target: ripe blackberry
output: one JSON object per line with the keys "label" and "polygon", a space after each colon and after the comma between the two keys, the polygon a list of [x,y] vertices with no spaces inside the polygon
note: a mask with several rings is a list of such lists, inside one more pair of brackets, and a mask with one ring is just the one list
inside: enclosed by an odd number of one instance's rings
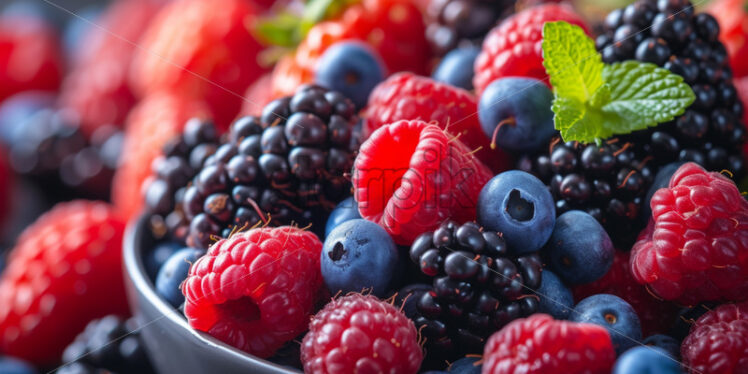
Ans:
{"label": "ripe blackberry", "polygon": [[359,142],[356,127],[359,122],[354,104],[342,95],[317,86],[302,86],[294,95],[276,100],[266,105],[260,117],[242,117],[233,124],[227,138],[205,162],[183,194],[182,208],[190,225],[187,243],[191,246],[207,248],[216,237],[227,237],[235,230],[262,222],[277,225],[297,224],[303,227],[310,224],[315,232],[323,233],[326,218],[335,205],[350,194],[350,182],[345,174],[350,172]]}
{"label": "ripe blackberry", "polygon": [[410,258],[432,282],[430,291],[422,293],[416,303],[417,316],[413,319],[426,340],[427,355],[433,360],[455,359],[469,353],[481,353],[487,337],[513,320],[535,313],[540,302],[533,291],[541,285],[542,262],[536,253],[518,257],[512,255],[500,233],[484,231],[478,224],[471,222],[460,225],[448,220],[435,231],[422,234],[415,240],[410,249]]}
{"label": "ripe blackberry", "polygon": [[155,373],[138,335],[135,331],[136,327],[133,320],[126,321],[114,315],[110,315],[103,318],[90,322],[82,333],[65,349],[62,359],[66,365],[57,370],[57,374],[92,373],[100,373],[115,372],[119,374],[144,374]]}
{"label": "ripe blackberry", "polygon": [[651,163],[659,167],[674,161],[693,161],[713,171],[726,169],[732,172],[737,181],[746,173],[745,160],[741,151],[745,136],[745,125],[741,121],[743,109],[732,81],[732,72],[729,66],[725,46],[718,40],[719,25],[712,15],[705,13],[695,14],[691,1],[683,0],[640,0],[624,8],[613,11],[606,18],[603,25],[603,32],[596,40],[597,47],[601,52],[605,62],[610,63],[633,59],[656,64],[682,76],[695,92],[696,99],[683,115],[670,122],[626,136],[624,140],[641,144],[645,153],[654,157]]}
{"label": "ripe blackberry", "polygon": [[437,55],[443,55],[463,43],[478,44],[497,22],[501,18],[512,12],[514,8],[515,0],[434,0],[429,3],[426,14],[427,20],[426,37]]}
{"label": "ripe blackberry", "polygon": [[550,153],[521,157],[518,168],[534,174],[548,186],[556,202],[556,213],[560,215],[570,210],[584,210],[600,222],[619,248],[628,248],[633,243],[643,224],[639,217],[642,205],[649,187],[653,181],[655,173],[650,164],[652,157],[643,157],[639,147],[633,143],[625,143],[617,138],[603,142],[600,146],[575,142],[561,143],[557,137],[550,145]]}

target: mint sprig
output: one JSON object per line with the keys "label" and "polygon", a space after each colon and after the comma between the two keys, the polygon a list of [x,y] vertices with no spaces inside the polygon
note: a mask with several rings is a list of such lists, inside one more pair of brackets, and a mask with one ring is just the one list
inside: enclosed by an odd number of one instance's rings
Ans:
{"label": "mint sprig", "polygon": [[625,134],[671,120],[682,113],[695,99],[694,93],[681,77],[653,64],[630,61],[608,65],[604,64],[592,41],[580,27],[562,21],[545,23],[543,31],[543,62],[554,90],[553,110],[555,128],[559,130],[564,141],[577,141],[585,143],[599,142],[614,135]]}

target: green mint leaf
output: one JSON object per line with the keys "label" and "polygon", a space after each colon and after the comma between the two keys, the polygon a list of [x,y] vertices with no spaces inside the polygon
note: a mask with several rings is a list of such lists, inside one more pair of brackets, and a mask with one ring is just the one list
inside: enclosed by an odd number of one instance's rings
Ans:
{"label": "green mint leaf", "polygon": [[[602,112],[598,107],[592,106],[590,102],[583,102],[570,98],[563,97],[556,95],[553,104],[552,109],[554,113],[554,122],[556,129],[560,131],[562,138],[566,141],[578,141],[584,143],[598,142],[602,139],[611,137],[613,133],[608,127],[600,126],[600,123],[606,120],[605,116],[616,117],[615,115],[610,116]],[[600,94],[595,94],[604,97],[606,89],[604,86],[599,89]]]}
{"label": "green mint leaf", "polygon": [[561,96],[575,99],[581,102],[586,102],[604,83],[602,73],[604,65],[595,48],[594,43],[585,33],[582,28],[562,21],[557,22],[548,22],[544,24],[542,46],[544,59],[543,64],[549,77],[554,90]]}
{"label": "green mint leaf", "polygon": [[253,26],[253,32],[264,44],[268,45],[286,47],[295,47],[301,40],[301,36],[298,31],[303,20],[297,15],[286,12],[282,12],[270,17],[257,20]]}

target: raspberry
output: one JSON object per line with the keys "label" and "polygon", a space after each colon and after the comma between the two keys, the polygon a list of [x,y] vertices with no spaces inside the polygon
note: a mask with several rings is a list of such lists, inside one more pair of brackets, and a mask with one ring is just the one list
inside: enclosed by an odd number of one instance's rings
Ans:
{"label": "raspberry", "polygon": [[53,364],[58,360],[66,345],[93,319],[110,314],[127,315],[128,309],[123,280],[121,256],[121,246],[125,222],[108,204],[98,202],[77,201],[58,205],[27,228],[20,237],[8,260],[8,265],[0,279],[0,352],[25,359],[41,366]]}
{"label": "raspberry", "polygon": [[272,75],[268,72],[250,85],[244,95],[245,99],[239,116],[254,115],[259,116],[265,106],[273,100],[272,89]]}
{"label": "raspberry", "polygon": [[479,95],[490,83],[498,78],[510,76],[523,76],[535,78],[543,81],[548,84],[546,72],[542,64],[542,35],[543,23],[551,21],[565,21],[579,26],[587,31],[587,27],[581,17],[568,5],[550,4],[543,4],[523,10],[506,19],[489,32],[483,43],[482,50],[475,62],[475,74],[473,81],[476,91]]}
{"label": "raspberry", "polygon": [[264,358],[270,357],[281,346],[306,330],[322,281],[319,262],[322,244],[314,234],[294,227],[286,226],[277,228],[260,228],[237,234],[228,239],[222,240],[211,246],[206,255],[202,257],[191,267],[182,289],[186,298],[184,312],[191,326],[197,330],[204,331],[222,341],[246,352]]}
{"label": "raspberry", "polygon": [[694,305],[702,301],[723,300],[733,301],[745,299],[748,292],[748,204],[732,181],[719,173],[707,172],[697,164],[687,163],[679,168],[671,178],[669,187],[658,190],[652,198],[651,203],[653,218],[632,249],[630,263],[634,277],[660,297],[687,305]]}
{"label": "raspberry", "polygon": [[527,318],[514,321],[492,336],[485,347],[483,370],[483,374],[536,373],[564,373],[571,374],[580,373],[596,374],[609,373],[615,361],[615,354],[609,334],[603,327],[593,324],[558,321],[546,314],[537,314]]}
{"label": "raspberry", "polygon": [[390,233],[397,244],[408,245],[423,232],[436,229],[444,220],[452,219],[461,223],[476,219],[476,202],[481,189],[492,176],[488,168],[479,161],[463,143],[438,127],[419,120],[407,121],[403,120],[378,128],[362,146],[354,164],[353,184],[362,217],[378,223]]}
{"label": "raspberry", "polygon": [[719,38],[725,45],[735,77],[742,77],[748,75],[748,64],[745,62],[748,58],[748,23],[746,20],[748,13],[744,0],[717,0],[709,3],[706,10],[716,18],[720,29]]}
{"label": "raspberry", "polygon": [[403,313],[393,306],[370,295],[351,294],[329,302],[312,320],[308,332],[303,340],[301,348],[301,359],[306,373],[381,373],[404,374],[418,372],[423,357],[415,326]]}
{"label": "raspberry", "polygon": [[468,91],[410,73],[405,72],[395,74],[377,86],[370,96],[366,111],[365,136],[369,135],[382,126],[401,120],[414,120],[418,119],[428,122],[435,122],[440,127],[454,134],[459,134],[459,139],[472,150],[480,148],[475,155],[495,172],[507,170],[510,165],[509,157],[500,150],[491,150],[490,141],[482,131],[477,114],[477,103],[475,97]]}
{"label": "raspberry", "polygon": [[719,373],[732,373],[739,374],[748,372],[748,330],[748,301],[740,304],[728,304],[722,305],[699,318],[692,327],[689,334],[682,343],[681,350],[684,366],[692,373],[714,374]]}

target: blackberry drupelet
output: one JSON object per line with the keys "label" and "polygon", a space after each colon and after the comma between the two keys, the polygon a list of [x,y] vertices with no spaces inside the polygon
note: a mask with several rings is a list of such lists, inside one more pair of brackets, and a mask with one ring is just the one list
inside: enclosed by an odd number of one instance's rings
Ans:
{"label": "blackberry drupelet", "polygon": [[427,357],[440,362],[458,358],[470,353],[481,353],[486,339],[494,332],[513,320],[535,313],[540,303],[534,292],[541,284],[542,261],[536,253],[519,257],[513,256],[500,233],[485,231],[476,223],[470,222],[460,225],[448,220],[435,231],[421,234],[410,248],[410,258],[432,282],[430,291],[422,293],[416,303],[417,314],[414,321],[426,340]]}
{"label": "blackberry drupelet", "polygon": [[434,0],[429,3],[426,14],[427,20],[426,36],[434,51],[441,56],[463,43],[470,43],[478,45],[482,39],[500,19],[514,11],[515,0]]}
{"label": "blackberry drupelet", "polygon": [[206,248],[218,237],[228,237],[232,232],[260,223],[279,225],[297,224],[302,227],[312,224],[312,229],[322,237],[327,217],[337,203],[350,195],[350,182],[346,175],[351,169],[356,152],[360,144],[357,127],[359,120],[353,103],[341,94],[318,86],[310,85],[299,88],[295,95],[275,100],[265,107],[260,117],[242,117],[233,124],[227,138],[205,162],[183,194],[182,208],[190,225],[187,243],[193,247]]}
{"label": "blackberry drupelet", "polygon": [[90,322],[86,327],[64,351],[62,359],[65,365],[56,372],[61,374],[88,373],[99,373],[114,372],[120,374],[144,374],[155,373],[138,335],[135,331],[136,327],[133,320],[126,321],[114,315],[110,315],[103,318]]}
{"label": "blackberry drupelet", "polygon": [[656,64],[682,76],[695,92],[696,99],[683,115],[667,123],[623,137],[622,140],[641,144],[643,152],[654,157],[650,164],[658,167],[676,161],[693,161],[712,171],[730,170],[737,181],[746,174],[745,159],[741,151],[745,136],[745,125],[741,121],[743,109],[732,81],[732,72],[728,64],[726,48],[718,39],[720,24],[708,13],[695,13],[691,2],[684,0],[640,0],[630,5],[612,12],[605,19],[602,34],[596,39],[596,46],[601,52],[605,62],[610,63],[633,59]]}

